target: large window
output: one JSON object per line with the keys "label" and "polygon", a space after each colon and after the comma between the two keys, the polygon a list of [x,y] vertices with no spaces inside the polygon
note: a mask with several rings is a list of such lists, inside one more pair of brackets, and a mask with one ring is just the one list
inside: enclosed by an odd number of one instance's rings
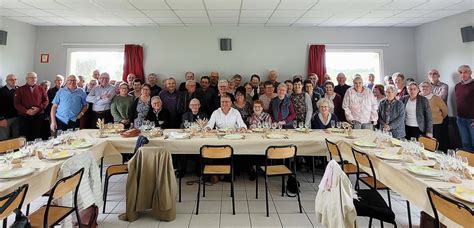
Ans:
{"label": "large window", "polygon": [[68,74],[73,74],[77,76],[82,75],[89,79],[91,79],[92,72],[97,69],[101,72],[106,72],[110,74],[111,79],[117,80],[121,80],[122,76],[124,59],[124,54],[123,49],[113,49],[93,48],[95,49],[87,48],[69,48],[68,51],[68,69],[67,67]]}
{"label": "large window", "polygon": [[334,82],[336,82],[336,77],[338,73],[342,72],[346,75],[347,79],[346,83],[352,85],[352,80],[355,74],[360,74],[363,78],[365,84],[367,81],[367,77],[369,73],[373,73],[375,76],[375,82],[379,84],[382,80],[383,76],[381,76],[382,72],[382,50],[348,50],[328,49],[326,53],[326,64],[327,72],[331,77]]}

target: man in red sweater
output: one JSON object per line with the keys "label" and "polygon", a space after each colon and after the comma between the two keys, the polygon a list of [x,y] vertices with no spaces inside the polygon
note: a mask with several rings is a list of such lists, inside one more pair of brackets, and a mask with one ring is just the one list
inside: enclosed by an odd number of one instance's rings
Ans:
{"label": "man in red sweater", "polygon": [[37,75],[35,72],[31,72],[26,75],[26,84],[18,88],[15,93],[14,98],[14,108],[18,111],[20,128],[19,134],[25,136],[28,141],[33,140],[37,138],[41,138],[41,130],[42,122],[44,118],[44,111],[47,106],[49,102],[45,89],[37,84]]}
{"label": "man in red sweater", "polygon": [[455,87],[455,94],[457,113],[457,123],[461,137],[462,145],[463,149],[468,150],[466,151],[474,152],[474,107],[472,104],[472,100],[474,96],[474,81],[472,78],[472,72],[471,68],[467,65],[461,65],[458,70],[461,80]]}

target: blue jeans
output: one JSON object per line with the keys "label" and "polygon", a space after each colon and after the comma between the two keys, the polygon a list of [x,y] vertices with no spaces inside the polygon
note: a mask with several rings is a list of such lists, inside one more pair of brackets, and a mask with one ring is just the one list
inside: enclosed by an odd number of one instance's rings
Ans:
{"label": "blue jeans", "polygon": [[474,151],[474,129],[472,126],[471,128],[472,121],[471,119],[461,118],[462,117],[457,117],[457,123],[459,130],[461,138],[462,144],[463,149],[470,151]]}

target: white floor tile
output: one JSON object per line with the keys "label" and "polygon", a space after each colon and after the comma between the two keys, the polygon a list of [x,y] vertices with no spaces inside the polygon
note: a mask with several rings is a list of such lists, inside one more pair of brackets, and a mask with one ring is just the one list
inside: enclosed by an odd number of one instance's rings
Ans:
{"label": "white floor tile", "polygon": [[[261,213],[266,213],[266,206],[265,201],[248,201],[250,214]],[[276,211],[273,201],[269,200],[269,213],[274,214],[276,213]]]}
{"label": "white floor tile", "polygon": [[[235,213],[238,214],[247,214],[249,213],[249,209],[248,202],[244,200],[242,201],[235,201]],[[222,201],[222,206],[221,213],[224,214],[232,214],[232,201]]]}
{"label": "white floor tile", "polygon": [[[242,190],[235,190],[234,193],[235,197],[233,198],[236,200],[247,200],[247,195],[246,191]],[[222,193],[222,200],[225,201],[231,201],[232,199],[230,190],[224,190]]]}
{"label": "white floor tile", "polygon": [[160,221],[155,218],[154,218],[149,214],[141,214],[139,219],[133,222],[130,222],[128,227],[130,228],[141,227],[154,228],[158,228]]}
{"label": "white floor tile", "polygon": [[234,215],[230,214],[222,214],[221,216],[221,220],[220,227],[250,227],[250,219],[249,214],[238,214]]}
{"label": "white floor tile", "polygon": [[220,221],[220,214],[200,214],[198,215],[192,215],[192,216],[189,228],[190,227],[219,227]]}
{"label": "white floor tile", "polygon": [[159,225],[159,228],[180,228],[187,227],[189,226],[192,215],[190,214],[177,214],[175,220],[169,222],[161,221]]}
{"label": "white floor tile", "polygon": [[217,214],[221,213],[221,203],[220,199],[219,201],[215,200],[217,201],[201,201],[199,207],[199,214]]}
{"label": "white floor tile", "polygon": [[269,217],[266,217],[266,214],[260,214],[250,213],[250,218],[252,227],[281,227],[281,223],[279,218],[277,214],[269,214]]}
{"label": "white floor tile", "polygon": [[274,201],[276,209],[279,214],[288,214],[293,213],[291,214],[296,214],[300,213],[298,201],[296,199],[292,201]]}
{"label": "white floor tile", "polygon": [[306,214],[283,214],[279,213],[279,216],[284,227],[312,227],[312,225],[309,219]]}
{"label": "white floor tile", "polygon": [[101,227],[104,227],[109,228],[107,227],[113,228],[117,228],[128,227],[129,223],[130,222],[120,220],[118,219],[118,215],[116,214],[111,214],[107,216],[104,221],[101,225]]}
{"label": "white floor tile", "polygon": [[181,203],[177,202],[176,205],[176,210],[177,214],[189,214],[193,213],[196,203],[196,201],[182,201]]}

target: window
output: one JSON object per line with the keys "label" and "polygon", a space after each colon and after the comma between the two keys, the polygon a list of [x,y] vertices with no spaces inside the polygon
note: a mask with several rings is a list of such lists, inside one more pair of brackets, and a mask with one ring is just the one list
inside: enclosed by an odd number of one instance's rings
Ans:
{"label": "window", "polygon": [[123,49],[97,48],[68,48],[68,63],[67,70],[68,74],[80,75],[84,76],[89,79],[91,79],[92,72],[97,69],[101,72],[105,72],[109,73],[111,80],[121,80],[122,76],[124,60],[124,53]]}
{"label": "window", "polygon": [[355,74],[360,74],[364,81],[364,85],[367,81],[368,73],[373,73],[375,76],[375,83],[381,83],[383,76],[381,76],[382,72],[382,50],[362,50],[358,49],[354,50],[343,50],[334,49],[326,51],[326,64],[327,72],[335,83],[337,74],[341,72],[345,74],[347,79],[346,83],[352,86],[352,79]]}

